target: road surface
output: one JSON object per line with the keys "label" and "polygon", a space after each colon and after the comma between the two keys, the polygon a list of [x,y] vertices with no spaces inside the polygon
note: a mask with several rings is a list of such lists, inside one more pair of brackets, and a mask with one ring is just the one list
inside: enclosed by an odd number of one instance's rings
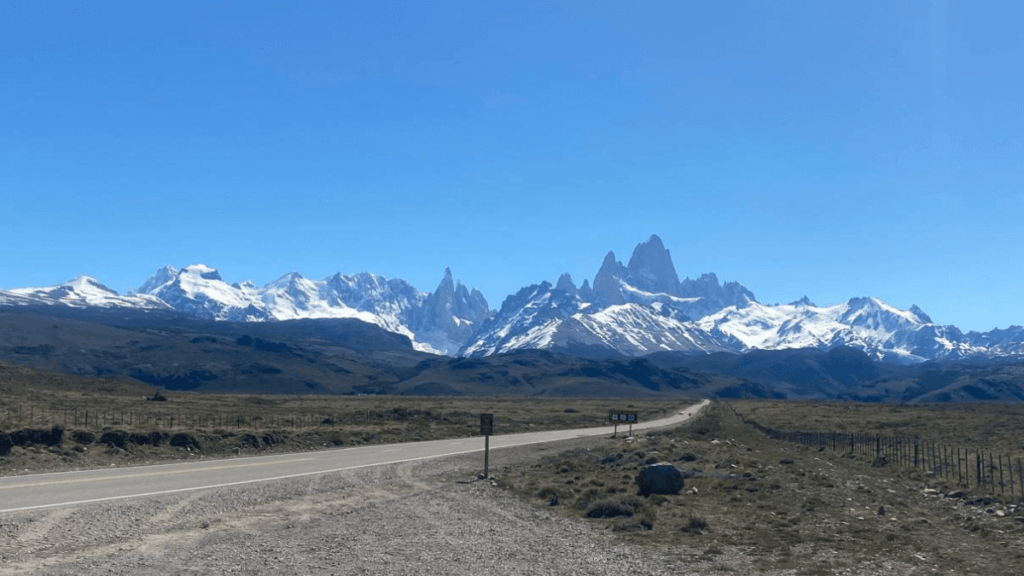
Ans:
{"label": "road surface", "polygon": [[[483,451],[483,439],[478,437],[380,445],[309,452],[113,469],[31,475],[0,478],[0,514],[28,510],[56,507],[74,507],[93,503],[192,491],[299,477]],[[572,439],[587,436],[611,435],[614,427],[606,427],[538,432],[490,436],[490,448],[495,449]],[[632,425],[634,430],[638,430],[677,425],[694,416],[710,402],[705,400],[666,418]],[[620,424],[619,433],[625,432],[626,427]]]}

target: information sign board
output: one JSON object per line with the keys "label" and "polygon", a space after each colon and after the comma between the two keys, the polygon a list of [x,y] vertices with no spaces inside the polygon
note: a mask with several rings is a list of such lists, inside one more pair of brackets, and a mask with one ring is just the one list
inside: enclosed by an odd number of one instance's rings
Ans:
{"label": "information sign board", "polygon": [[480,416],[480,435],[489,436],[493,434],[493,414],[482,413]]}

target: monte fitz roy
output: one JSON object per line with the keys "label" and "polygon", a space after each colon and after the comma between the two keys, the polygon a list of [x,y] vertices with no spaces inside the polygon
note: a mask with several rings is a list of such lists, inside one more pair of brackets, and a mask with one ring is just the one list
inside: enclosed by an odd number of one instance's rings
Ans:
{"label": "monte fitz roy", "polygon": [[491,310],[483,294],[456,281],[448,269],[434,293],[424,293],[404,280],[363,273],[311,280],[292,272],[264,286],[225,282],[216,269],[198,264],[179,269],[167,265],[130,294],[121,295],[85,275],[53,287],[0,290],[0,307],[51,306],[174,313],[207,320],[242,322],[267,322],[325,318],[350,318],[371,324],[405,337],[420,351],[453,356],[484,356],[526,349],[543,349],[591,358],[633,357],[668,351],[700,354],[805,348],[826,350],[841,346],[859,349],[874,359],[901,363],[1024,356],[1024,326],[965,334],[953,326],[935,324],[922,309],[899,310],[874,297],[854,298],[833,306],[818,306],[806,298],[787,304],[766,305],[758,302],[752,292],[737,282],[722,282],[713,274],[679,280],[669,252],[657,235],[638,245],[625,266],[609,251],[593,280],[578,285],[565,273],[553,285],[546,281],[523,288],[505,299],[498,311]]}

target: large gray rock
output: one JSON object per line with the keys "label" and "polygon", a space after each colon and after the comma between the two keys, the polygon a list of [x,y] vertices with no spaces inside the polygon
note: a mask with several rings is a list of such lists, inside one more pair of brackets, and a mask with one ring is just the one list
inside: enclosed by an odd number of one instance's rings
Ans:
{"label": "large gray rock", "polygon": [[684,483],[682,473],[669,462],[659,462],[641,468],[635,480],[639,487],[639,495],[646,496],[653,494],[664,494],[672,495],[680,493]]}

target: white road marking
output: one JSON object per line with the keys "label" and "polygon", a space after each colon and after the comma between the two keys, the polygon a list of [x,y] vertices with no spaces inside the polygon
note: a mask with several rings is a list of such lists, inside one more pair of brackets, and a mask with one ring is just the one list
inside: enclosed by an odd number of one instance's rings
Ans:
{"label": "white road marking", "polygon": [[[288,479],[331,473],[349,470],[439,458],[483,451],[483,446],[434,455],[365,464],[346,466],[330,469],[286,475],[201,486],[174,489],[138,494],[129,494],[70,502],[64,502],[8,509],[0,509],[0,514],[14,512],[79,505],[170,494],[191,491],[203,490]],[[30,487],[95,480],[125,478],[194,472],[198,470],[187,470],[125,475],[107,478],[87,478],[63,481],[53,481],[49,483],[27,484],[5,487]],[[561,439],[547,439],[524,441],[503,445],[491,446],[492,449],[506,448],[559,441]],[[612,432],[612,427],[592,428],[589,433],[576,433],[572,437],[588,437]],[[217,469],[266,465],[267,464],[246,464],[226,465],[215,468],[203,468],[197,471]],[[452,448],[480,440],[478,437],[473,439],[465,439],[451,443]],[[309,457],[289,460],[288,462],[309,461],[314,458]],[[654,422],[637,428],[655,427]],[[701,409],[709,401],[705,401],[700,405]],[[399,450],[391,447],[390,451]],[[494,440],[502,439],[501,435]],[[268,463],[281,463],[282,461]]]}
{"label": "white road marking", "polygon": [[74,479],[43,482],[37,482],[0,486],[0,491],[10,489],[40,487],[96,481],[101,481],[141,478],[157,476],[167,476],[179,474],[251,467],[261,467],[270,465],[287,464],[313,461],[315,458],[307,457],[269,462],[253,463],[244,463],[214,466],[204,467],[192,469],[172,470],[156,472],[136,473],[131,473],[118,476],[105,476],[101,478],[91,478],[83,477]]}

